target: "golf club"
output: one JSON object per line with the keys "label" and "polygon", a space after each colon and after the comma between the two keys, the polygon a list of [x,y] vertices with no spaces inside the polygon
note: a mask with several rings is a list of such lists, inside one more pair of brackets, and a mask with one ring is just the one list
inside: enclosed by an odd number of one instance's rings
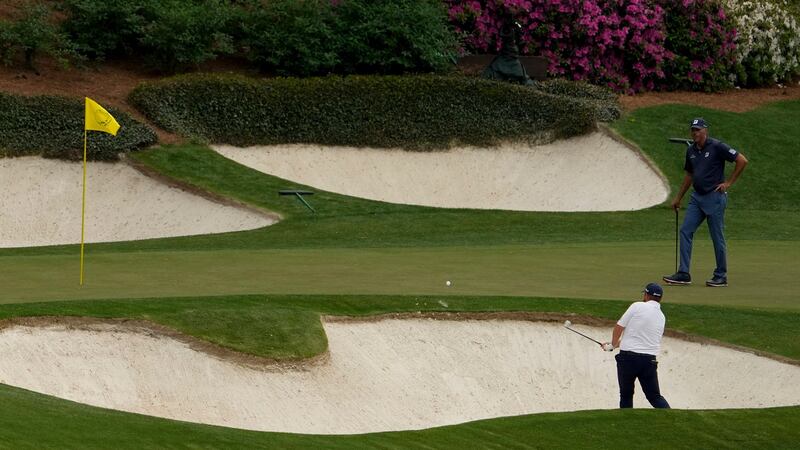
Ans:
{"label": "golf club", "polygon": [[590,337],[575,330],[569,327],[573,324],[568,320],[564,322],[564,327],[571,331],[580,335],[587,339],[588,339],[602,346],[604,344]]}
{"label": "golf club", "polygon": [[[674,208],[675,214],[675,259],[676,273],[679,269],[679,245],[678,232],[679,212],[678,208]],[[694,143],[691,139],[679,138],[668,138],[669,142],[674,143],[680,143],[684,144],[688,147]]]}
{"label": "golf club", "polygon": [[693,143],[694,142],[690,139],[682,138],[669,138],[669,142],[676,143],[682,143],[688,146],[692,145]]}
{"label": "golf club", "polygon": [[676,267],[675,271],[678,272],[679,268],[679,240],[678,235],[679,225],[679,209],[674,207],[675,215],[675,263]]}

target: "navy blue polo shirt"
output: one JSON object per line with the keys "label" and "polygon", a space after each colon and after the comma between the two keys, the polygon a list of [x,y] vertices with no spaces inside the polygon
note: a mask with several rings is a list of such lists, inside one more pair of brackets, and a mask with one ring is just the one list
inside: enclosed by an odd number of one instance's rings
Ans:
{"label": "navy blue polo shirt", "polygon": [[734,162],[739,153],[723,142],[712,138],[707,138],[704,147],[698,150],[696,142],[687,148],[685,160],[684,170],[692,175],[693,186],[695,191],[699,194],[704,195],[715,190],[716,186],[724,182],[724,167],[725,161]]}

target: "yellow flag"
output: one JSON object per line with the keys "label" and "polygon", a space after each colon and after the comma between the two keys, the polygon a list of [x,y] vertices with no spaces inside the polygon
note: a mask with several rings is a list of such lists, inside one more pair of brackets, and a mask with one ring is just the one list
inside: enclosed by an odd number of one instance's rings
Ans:
{"label": "yellow flag", "polygon": [[85,130],[91,130],[105,132],[116,136],[118,130],[120,126],[117,122],[104,108],[94,101],[86,97],[85,100]]}

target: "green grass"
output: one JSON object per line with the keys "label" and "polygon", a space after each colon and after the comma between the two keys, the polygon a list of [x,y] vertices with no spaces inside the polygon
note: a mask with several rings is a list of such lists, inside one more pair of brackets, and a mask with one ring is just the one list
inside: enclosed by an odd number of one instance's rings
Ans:
{"label": "green grass", "polygon": [[[206,147],[189,145],[164,147],[135,154],[133,158],[161,173],[204,189],[237,199],[263,209],[281,213],[288,219],[274,226],[246,232],[92,245],[93,252],[114,252],[217,249],[449,246],[594,242],[670,241],[674,235],[674,214],[666,203],[643,211],[598,213],[543,213],[475,210],[452,210],[383,203],[319,191],[310,200],[319,214],[312,215],[294,198],[277,196],[277,190],[309,187],[261,173],[224,158]],[[800,233],[800,183],[794,182],[792,170],[797,161],[795,144],[800,138],[800,132],[793,124],[800,119],[800,101],[775,104],[746,114],[726,113],[680,105],[669,105],[635,111],[613,125],[616,130],[637,144],[662,169],[674,190],[682,180],[684,146],[668,143],[667,137],[686,137],[688,118],[702,113],[712,122],[711,135],[719,137],[746,154],[751,163],[731,191],[726,220],[728,238],[736,240],[799,240]],[[0,256],[75,253],[75,245],[37,248],[0,250]]]}
{"label": "green grass", "polygon": [[398,449],[417,448],[648,448],[659,449],[692,448],[696,449],[785,448],[796,447],[800,425],[800,408],[780,408],[753,410],[690,411],[620,410],[531,415],[486,420],[426,430],[342,436],[302,435],[283,433],[261,433],[166,420],[91,407],[0,385],[0,448],[26,449],[65,448],[95,449],[124,448],[329,448],[333,449],[374,448]]}
{"label": "green grass", "polygon": [[[613,299],[637,299],[644,283],[657,280],[674,269],[674,245],[668,242],[522,245],[448,247],[289,249],[132,252],[87,254],[84,286],[78,285],[79,255],[43,255],[0,258],[0,285],[6,286],[0,303],[37,301],[142,297],[163,297],[269,293],[282,294],[480,295],[531,296]],[[713,252],[707,239],[699,239],[693,262],[697,281],[693,286],[668,288],[665,302],[676,303],[729,305],[800,310],[796,292],[796,281],[800,276],[800,269],[794,262],[800,251],[800,243],[792,241],[730,241],[730,289],[709,289],[702,284],[714,268]],[[445,280],[453,281],[453,287],[445,287]]]}
{"label": "green grass", "polygon": [[[248,296],[233,296],[52,302],[0,305],[0,319],[30,316],[81,316],[107,318],[132,318],[148,320],[173,328],[183,333],[216,343],[241,352],[272,358],[304,358],[324,352],[327,344],[319,319],[320,315],[366,316],[390,312],[479,312],[514,311],[554,312],[598,317],[615,321],[632,301],[528,297],[431,296],[285,295],[252,295]],[[800,316],[799,311],[674,304],[665,301],[663,308],[668,320],[668,328],[735,344],[800,360],[800,343],[796,338]]]}
{"label": "green grass", "polygon": [[800,186],[792,169],[797,166],[796,142],[800,135],[797,124],[800,119],[800,101],[794,100],[770,104],[748,113],[734,113],[680,105],[666,105],[638,110],[615,123],[614,128],[641,147],[667,175],[674,191],[682,180],[685,146],[666,142],[667,137],[689,138],[688,124],[693,117],[704,116],[710,123],[709,136],[720,139],[746,155],[750,163],[739,181],[729,190],[736,210],[781,211],[787,212],[787,219],[797,223],[797,212],[800,208]]}
{"label": "green grass", "polygon": [[[199,145],[157,148],[134,156],[142,163],[168,176],[285,216],[278,225],[241,233],[88,245],[86,286],[77,287],[77,246],[0,250],[0,317],[35,315],[72,315],[147,319],[242,352],[278,358],[308,357],[325,350],[326,340],[318,319],[320,314],[362,315],[401,311],[545,311],[584,314],[614,320],[639,294],[642,285],[674,268],[674,215],[665,204],[632,213],[537,213],[440,209],[380,203],[320,191],[310,199],[320,214],[311,215],[294,199],[277,196],[277,190],[302,186],[244,168]],[[168,421],[88,407],[0,385],[0,447],[304,447],[505,447],[790,448],[800,441],[800,407],[736,411],[592,411],[504,418],[421,431],[333,437],[250,432]],[[800,142],[800,101],[777,103],[743,115],[675,105],[638,110],[617,122],[613,127],[640,147],[658,164],[674,188],[682,179],[683,146],[666,143],[666,137],[685,137],[688,119],[703,114],[712,124],[711,133],[745,153],[752,162],[733,189],[726,219],[730,248],[731,288],[713,290],[700,286],[668,288],[664,306],[670,328],[800,360],[800,298],[796,292],[800,270],[794,260],[800,244],[800,184],[795,182],[796,142]],[[705,229],[697,237],[693,276],[702,281],[714,264]],[[444,288],[446,278],[455,281],[452,288]]]}

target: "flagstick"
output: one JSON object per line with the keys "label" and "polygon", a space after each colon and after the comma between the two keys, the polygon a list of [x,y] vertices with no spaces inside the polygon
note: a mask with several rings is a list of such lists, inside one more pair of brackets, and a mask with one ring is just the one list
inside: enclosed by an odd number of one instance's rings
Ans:
{"label": "flagstick", "polygon": [[84,123],[84,138],[83,171],[82,204],[81,231],[80,266],[80,285],[83,286],[84,276],[84,252],[85,220],[86,188],[87,158],[87,138],[88,130],[101,131],[116,136],[120,126],[114,118],[101,106],[89,98],[85,96]]}
{"label": "flagstick", "polygon": [[84,142],[83,165],[83,176],[82,199],[82,208],[81,231],[80,263],[80,285],[83,286],[84,272],[84,238],[85,216],[85,207],[86,185],[87,157],[87,131],[84,129]]}

